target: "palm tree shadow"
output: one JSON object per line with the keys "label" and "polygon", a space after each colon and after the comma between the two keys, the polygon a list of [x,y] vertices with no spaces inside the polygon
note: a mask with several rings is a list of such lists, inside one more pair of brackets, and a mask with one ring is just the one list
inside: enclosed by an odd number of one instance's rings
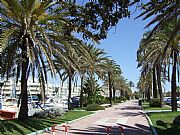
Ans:
{"label": "palm tree shadow", "polygon": [[150,127],[142,125],[143,124],[135,124],[135,128],[134,126],[131,126],[123,124],[117,124],[123,127],[124,129],[125,127],[125,135],[126,133],[131,134],[146,135],[152,135]]}
{"label": "palm tree shadow", "polygon": [[[25,121],[18,121],[17,119],[11,120],[6,120],[0,121],[0,134],[24,134],[22,135],[29,133],[34,132],[38,130],[41,130],[45,128],[50,127],[54,124],[57,124],[57,120],[52,121],[52,119],[50,120],[46,118],[46,119],[31,118]],[[63,122],[64,121],[59,120],[58,122],[59,124]],[[25,129],[27,130],[24,130]]]}
{"label": "palm tree shadow", "polygon": [[23,130],[20,128],[14,123],[8,120],[4,121],[6,120],[2,120],[1,122],[0,120],[0,128],[1,126],[0,130],[0,134],[7,134],[7,131],[10,132],[8,134],[14,134],[14,131],[18,132],[20,134],[24,135],[25,134]]}

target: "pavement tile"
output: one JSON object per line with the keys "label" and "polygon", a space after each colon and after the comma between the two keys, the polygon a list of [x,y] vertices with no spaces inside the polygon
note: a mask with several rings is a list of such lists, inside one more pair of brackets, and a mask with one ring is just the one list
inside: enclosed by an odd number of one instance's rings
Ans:
{"label": "pavement tile", "polygon": [[[108,126],[112,126],[110,135],[120,135],[120,131],[119,126],[123,127],[124,129],[124,135],[152,135],[148,122],[144,114],[144,113],[138,105],[138,101],[132,100],[114,106],[109,108],[107,108],[103,111],[99,111],[95,114],[85,118],[68,124],[68,126],[70,126],[68,131],[68,135],[106,135],[106,127]],[[56,129],[55,135],[65,135],[63,127],[56,127],[57,131]],[[52,135],[52,132],[45,132],[47,133],[43,133],[40,135]]]}

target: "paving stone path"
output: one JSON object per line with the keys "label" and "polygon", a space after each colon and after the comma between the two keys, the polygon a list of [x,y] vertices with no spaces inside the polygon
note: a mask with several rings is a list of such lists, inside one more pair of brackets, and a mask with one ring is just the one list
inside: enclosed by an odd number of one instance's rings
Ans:
{"label": "paving stone path", "polygon": [[[83,119],[73,122],[68,124],[69,128],[68,131],[68,135],[107,135],[106,131],[106,127],[108,126],[112,126],[111,133],[110,135],[121,135],[120,132],[119,126],[122,126],[124,129],[124,135],[152,135],[148,122],[144,114],[144,113],[138,105],[138,101],[132,100],[114,106],[109,108],[106,108],[106,110],[96,112],[95,114]],[[64,130],[65,129],[61,126],[57,127],[54,134],[57,135],[65,135]],[[43,135],[49,135],[53,133],[51,132],[47,132],[42,134]]]}

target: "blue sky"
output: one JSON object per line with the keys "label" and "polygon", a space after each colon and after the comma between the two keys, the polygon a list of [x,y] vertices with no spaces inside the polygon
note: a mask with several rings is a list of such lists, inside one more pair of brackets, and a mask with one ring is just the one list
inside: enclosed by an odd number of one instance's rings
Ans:
{"label": "blue sky", "polygon": [[99,45],[100,48],[104,48],[105,50],[112,58],[114,60],[120,65],[123,72],[124,77],[128,79],[129,81],[133,81],[136,84],[138,80],[139,76],[139,69],[137,69],[136,54],[137,50],[139,46],[139,43],[141,39],[143,34],[146,30],[144,28],[147,23],[141,19],[136,19],[135,21],[132,17],[132,19],[126,19],[120,20],[120,21],[116,27],[117,28],[112,28],[108,35],[107,39],[102,41],[101,40],[101,45]]}
{"label": "blue sky", "polygon": [[[134,17],[138,14],[134,15],[129,19],[124,19],[120,20],[120,21],[116,27],[117,28],[113,28],[109,31],[107,39],[101,41],[101,44],[97,47],[104,49],[108,54],[108,55],[112,57],[112,59],[116,61],[120,66],[122,70],[123,74],[124,77],[128,79],[128,81],[132,81],[136,84],[137,84],[139,76],[140,76],[140,69],[137,69],[136,54],[138,48],[144,32],[152,29],[150,28],[143,29],[147,25],[148,21],[143,21],[142,18],[141,18],[134,20]],[[168,90],[169,92],[170,88],[170,83],[167,83],[166,81],[166,85],[164,85],[166,91]],[[133,90],[136,90],[134,87]],[[179,85],[179,83],[176,84]]]}
{"label": "blue sky", "polygon": [[[134,18],[141,12],[137,11],[136,12],[132,14],[130,19],[127,18],[120,20],[117,26],[112,28],[108,33],[107,39],[101,41],[100,43],[101,44],[96,46],[103,49],[108,53],[107,55],[112,57],[112,59],[116,61],[120,66],[122,70],[123,74],[124,77],[128,79],[128,81],[132,81],[136,84],[137,84],[140,72],[138,71],[141,69],[137,69],[136,54],[137,50],[139,46],[140,41],[142,38],[144,32],[149,30],[151,29],[144,29],[150,19],[145,21],[141,20],[143,19],[141,18],[134,20]],[[166,86],[166,90],[170,90],[169,86]],[[136,8],[132,7],[131,6],[131,11],[132,11]],[[81,1],[77,3],[81,3],[83,1],[79,0]]]}
{"label": "blue sky", "polygon": [[[104,49],[108,54],[107,55],[111,57],[111,59],[115,60],[118,65],[120,65],[121,68],[123,73],[123,76],[129,80],[127,81],[132,81],[136,84],[137,84],[140,72],[138,71],[141,69],[137,69],[136,54],[137,50],[139,46],[140,41],[142,38],[144,32],[148,30],[149,29],[144,29],[144,28],[147,23],[147,21],[142,21],[142,19],[138,19],[134,20],[133,18],[137,15],[132,15],[134,16],[130,19],[124,19],[120,20],[117,26],[112,28],[108,33],[107,39],[101,40],[100,45],[96,45],[96,47]],[[55,83],[54,80],[53,83]]]}

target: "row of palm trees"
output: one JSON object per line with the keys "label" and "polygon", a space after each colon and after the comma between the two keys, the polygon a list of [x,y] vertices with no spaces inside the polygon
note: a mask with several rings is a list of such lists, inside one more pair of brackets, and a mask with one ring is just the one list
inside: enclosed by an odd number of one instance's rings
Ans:
{"label": "row of palm trees", "polygon": [[[49,72],[53,77],[59,74],[62,79],[69,77],[69,82],[70,84],[73,77],[78,72],[83,81],[86,73],[91,77],[92,77],[101,71],[100,67],[101,63],[96,64],[91,60],[88,65],[84,62],[89,60],[86,58],[92,58],[93,61],[96,57],[89,52],[86,45],[78,38],[76,36],[75,32],[78,32],[82,34],[84,39],[90,39],[92,41],[97,43],[100,39],[106,38],[107,32],[111,26],[115,26],[121,18],[130,16],[129,7],[139,1],[129,1],[109,0],[109,2],[103,1],[89,1],[83,6],[76,5],[76,1],[60,1],[52,0],[54,1],[26,0],[0,0],[0,40],[1,76],[8,78],[12,75],[16,75],[17,80],[21,77],[21,105],[19,115],[19,119],[22,120],[27,119],[28,115],[27,98],[27,80],[30,75],[34,78],[38,76],[41,87],[41,93],[45,98],[45,93],[44,89],[47,82],[47,72]],[[161,2],[153,0],[144,5],[142,3],[142,9],[145,10],[140,16],[145,16],[145,19],[155,14],[160,11],[156,19],[149,23],[148,26],[160,20],[159,26],[163,26],[160,24],[164,24],[164,20],[170,21],[176,14],[177,16],[179,11],[178,9],[179,5],[177,1],[169,1]],[[109,89],[113,89],[113,85],[117,87],[126,87],[127,83],[121,86],[115,80],[120,80],[124,82],[122,77],[119,76],[115,79],[112,71],[108,70]],[[175,34],[179,28],[178,24],[173,30]],[[174,34],[171,34],[169,42],[173,40]],[[91,47],[95,53],[99,53],[96,48]],[[67,72],[62,75],[62,71],[60,69]],[[165,48],[166,51],[169,46],[169,43]],[[173,15],[171,13],[172,9],[174,9]],[[156,26],[154,30],[158,30]],[[176,53],[174,53],[174,57],[176,57]],[[69,85],[69,89],[71,89],[71,85]],[[77,54],[83,54],[81,56]],[[13,74],[15,70],[16,74]]]}
{"label": "row of palm trees", "polygon": [[98,48],[93,45],[88,44],[82,44],[80,48],[80,46],[75,46],[79,49],[78,51],[74,51],[74,56],[71,52],[71,54],[67,54],[66,57],[68,57],[69,61],[64,60],[65,63],[61,64],[62,58],[60,60],[58,57],[55,59],[57,67],[58,67],[60,72],[59,73],[60,76],[62,81],[66,81],[68,77],[69,94],[68,97],[68,107],[70,110],[70,102],[72,87],[72,81],[78,76],[80,79],[81,84],[80,101],[80,107],[83,107],[83,95],[85,94],[84,87],[84,83],[88,81],[89,89],[92,93],[96,93],[96,87],[95,82],[100,79],[104,82],[104,86],[109,86],[109,103],[112,104],[112,98],[115,98],[115,91],[120,89],[122,94],[123,92],[127,93],[129,97],[130,95],[131,97],[131,90],[127,81],[123,78],[121,70],[119,65],[118,65],[112,60],[107,57],[106,54],[103,49]]}
{"label": "row of palm trees", "polygon": [[[112,96],[111,92],[114,85],[121,85],[121,89],[125,91],[127,86],[125,82],[123,82],[121,71],[114,61],[110,60],[105,54],[104,50],[96,48],[92,45],[87,44],[75,36],[67,27],[71,27],[72,23],[69,18],[70,12],[65,7],[66,3],[48,1],[30,0],[25,1],[11,0],[1,0],[0,2],[1,32],[0,42],[1,54],[1,60],[0,64],[1,70],[1,77],[7,79],[13,76],[16,76],[16,80],[21,80],[21,92],[19,101],[21,105],[18,118],[20,120],[26,120],[28,117],[28,105],[27,80],[30,75],[33,79],[38,78],[40,83],[42,99],[45,99],[45,84],[49,81],[47,80],[49,73],[52,77],[59,76],[63,82],[68,78],[69,86],[68,106],[70,109],[70,102],[72,81],[75,76],[79,75],[81,79],[81,107],[83,102],[82,102],[84,79],[88,76],[91,80],[95,76],[105,80],[106,76],[108,76],[110,98],[110,104]],[[77,29],[89,37],[98,44],[98,40],[93,36],[89,30],[83,27],[74,26],[73,30]],[[91,91],[95,90],[94,89],[92,84]],[[124,83],[118,83],[119,80]]]}
{"label": "row of palm trees", "polygon": [[170,38],[172,34],[174,29],[179,25],[179,18],[176,18],[166,23],[166,26],[154,32],[153,36],[148,36],[153,32],[151,31],[147,32],[143,35],[143,39],[141,40],[139,48],[137,52],[137,55],[138,67],[141,67],[141,76],[139,80],[138,87],[139,87],[141,91],[146,93],[148,99],[150,99],[151,90],[152,88],[153,93],[152,97],[157,99],[158,95],[159,95],[161,103],[161,107],[163,107],[163,98],[162,83],[166,81],[171,81],[171,91],[172,103],[171,101],[172,107],[172,111],[177,111],[177,101],[176,103],[177,93],[176,89],[177,87],[177,81],[179,81],[179,71],[180,61],[179,54],[180,50],[179,41],[179,33],[174,34],[174,39],[173,37],[170,41],[169,36]]}

